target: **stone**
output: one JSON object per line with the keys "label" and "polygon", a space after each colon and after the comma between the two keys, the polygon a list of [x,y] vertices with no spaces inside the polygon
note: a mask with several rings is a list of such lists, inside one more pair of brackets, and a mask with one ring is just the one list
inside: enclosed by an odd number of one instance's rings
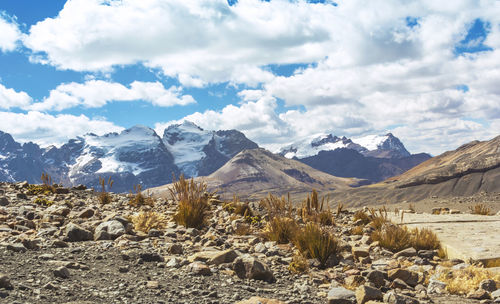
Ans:
{"label": "stone", "polygon": [[9,244],[6,246],[7,250],[9,250],[15,252],[26,252],[27,250],[27,248],[21,243],[12,243],[14,244]]}
{"label": "stone", "polygon": [[413,257],[417,255],[417,250],[412,247],[405,249],[398,252],[393,255],[394,258],[403,257]]}
{"label": "stone", "polygon": [[275,279],[273,274],[269,267],[265,264],[257,259],[248,255],[236,258],[233,263],[233,269],[239,278],[246,278],[250,279],[261,280],[269,282],[273,282]]}
{"label": "stone", "polygon": [[429,283],[427,287],[427,293],[430,294],[441,294],[445,292],[446,290],[446,283],[443,282],[438,280],[431,277],[429,281]]}
{"label": "stone", "polygon": [[500,289],[496,289],[498,290],[492,292],[491,295],[491,296],[493,299],[497,299],[500,298]]}
{"label": "stone", "polygon": [[4,197],[0,197],[0,206],[6,206],[10,204],[10,200],[9,202],[8,198]]}
{"label": "stone", "polygon": [[387,277],[387,273],[379,270],[371,270],[366,276],[367,280],[375,285],[375,287],[379,288],[383,286],[385,286],[385,278]]}
{"label": "stone", "polygon": [[357,288],[355,293],[356,299],[358,304],[363,304],[371,300],[382,300],[383,298],[382,292],[378,289],[370,286],[364,285]]}
{"label": "stone", "polygon": [[174,257],[175,258],[171,258],[167,263],[166,266],[172,268],[178,268],[183,266],[183,261],[187,261],[180,258]]}
{"label": "stone", "polygon": [[352,249],[352,253],[355,259],[358,260],[362,257],[368,257],[369,255],[369,247],[365,247],[363,246],[361,247],[353,247]]}
{"label": "stone", "polygon": [[254,251],[257,253],[266,253],[267,249],[267,247],[262,243],[257,243],[259,244],[255,245]]}
{"label": "stone", "polygon": [[6,289],[10,290],[13,289],[13,285],[11,283],[9,278],[6,274],[0,273],[0,288]]}
{"label": "stone", "polygon": [[328,304],[351,304],[354,302],[356,297],[354,292],[345,288],[341,287],[336,287],[330,289],[327,296]]}
{"label": "stone", "polygon": [[348,276],[345,280],[345,285],[349,287],[358,287],[364,284],[366,281],[364,277],[359,275],[350,275],[352,276]]}
{"label": "stone", "polygon": [[78,214],[78,217],[81,218],[88,218],[92,217],[95,213],[95,211],[94,210],[90,208],[87,208],[85,209]]}
{"label": "stone", "polygon": [[414,298],[404,295],[397,294],[395,291],[391,290],[386,293],[383,298],[383,302],[385,303],[392,304],[420,304],[420,301]]}
{"label": "stone", "polygon": [[93,233],[73,223],[69,223],[66,227],[65,232],[65,241],[72,242],[88,241],[93,240]]}
{"label": "stone", "polygon": [[69,278],[70,274],[69,269],[63,266],[61,266],[54,270],[53,271],[54,276],[60,278],[65,279]]}
{"label": "stone", "polygon": [[147,262],[164,262],[164,258],[160,255],[158,253],[150,252],[144,252],[146,253],[141,253],[139,256],[142,261]]}
{"label": "stone", "polygon": [[146,286],[146,288],[151,289],[159,289],[160,287],[160,285],[158,281],[147,281]]}
{"label": "stone", "polygon": [[167,252],[171,254],[182,254],[183,252],[183,248],[181,244],[169,244],[167,247]]}
{"label": "stone", "polygon": [[188,257],[188,261],[192,262],[197,261],[201,261],[205,262],[210,265],[219,265],[225,263],[231,263],[235,260],[238,255],[234,250],[230,249],[222,251],[204,251],[198,252]]}
{"label": "stone", "polygon": [[205,264],[201,262],[193,262],[187,266],[187,271],[192,273],[196,275],[210,276],[212,274],[210,268]]}
{"label": "stone", "polygon": [[400,279],[410,286],[415,287],[419,282],[419,277],[418,273],[404,269],[398,268],[399,269],[390,270],[388,273],[388,278],[391,280]]}
{"label": "stone", "polygon": [[473,291],[467,294],[467,298],[479,300],[487,300],[491,299],[491,297],[488,291],[481,289],[477,289],[479,290]]}
{"label": "stone", "polygon": [[407,289],[412,288],[402,280],[398,278],[397,278],[390,284],[390,288],[395,289]]}
{"label": "stone", "polygon": [[484,279],[486,280],[482,280],[479,285],[479,289],[481,289],[489,292],[493,292],[497,290],[497,286],[495,280],[489,279]]}
{"label": "stone", "polygon": [[116,220],[112,220],[110,221],[104,222],[98,225],[95,230],[95,240],[113,240],[126,233],[125,227],[124,226],[120,221]]}
{"label": "stone", "polygon": [[237,304],[285,304],[285,302],[275,299],[264,298],[256,296],[251,297],[251,298],[234,303]]}
{"label": "stone", "polygon": [[437,253],[437,252],[433,250],[419,250],[417,255],[423,258],[431,259],[438,254]]}

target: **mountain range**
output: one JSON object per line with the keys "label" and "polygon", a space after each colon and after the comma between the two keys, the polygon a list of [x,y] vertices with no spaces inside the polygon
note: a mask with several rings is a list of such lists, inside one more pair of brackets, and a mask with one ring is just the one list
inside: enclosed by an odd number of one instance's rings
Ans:
{"label": "mountain range", "polygon": [[[0,132],[0,181],[26,181],[39,184],[41,173],[49,173],[53,181],[68,186],[83,184],[89,187],[98,187],[98,177],[111,177],[114,181],[113,192],[127,192],[137,184],[141,184],[144,189],[171,183],[173,175],[183,174],[188,177],[208,176],[220,169],[241,151],[257,149],[258,145],[236,130],[225,130],[213,131],[205,130],[190,122],[186,121],[181,124],[174,124],[167,127],[161,137],[152,129],[144,126],[136,126],[118,133],[111,133],[100,136],[91,133],[79,136],[58,147],[52,146],[43,148],[33,143],[19,144],[10,134]],[[286,159],[294,159],[325,173],[332,179],[339,177],[363,179],[363,183],[376,182],[401,173],[429,158],[427,154],[410,155],[399,139],[390,134],[380,136],[369,136],[352,140],[345,137],[340,138],[330,134],[309,139],[282,148],[278,154],[282,156],[279,161],[267,162],[278,168],[277,162],[287,163]],[[327,184],[323,176],[322,183]]]}

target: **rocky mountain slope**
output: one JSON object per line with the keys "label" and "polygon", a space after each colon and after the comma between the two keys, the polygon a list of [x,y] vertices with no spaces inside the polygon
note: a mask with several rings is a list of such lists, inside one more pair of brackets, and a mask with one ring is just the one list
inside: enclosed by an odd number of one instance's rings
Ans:
{"label": "rocky mountain slope", "polygon": [[90,134],[83,135],[69,141],[60,147],[53,146],[43,149],[34,143],[19,144],[8,133],[0,133],[0,181],[18,181],[41,182],[40,177],[42,173],[50,174],[53,181],[69,186],[81,184],[98,188],[99,176],[114,179],[113,192],[127,192],[139,183],[145,188],[166,184],[172,181],[172,174],[178,176],[182,173],[188,177],[202,175],[208,175],[221,167],[232,157],[243,149],[259,147],[240,132],[235,130],[219,131],[206,131],[189,122],[177,125],[172,125],[165,130],[162,138],[153,130],[144,126],[135,126],[120,133],[111,133],[101,136]]}
{"label": "rocky mountain slope", "polygon": [[[269,192],[281,195],[289,193],[295,196],[300,196],[310,191],[314,188],[321,192],[337,189],[344,189],[366,183],[366,181],[354,178],[342,178],[333,176],[312,168],[296,160],[292,160],[270,152],[264,149],[251,149],[240,152],[222,167],[207,177],[198,178],[207,182],[210,190],[217,190],[218,193],[228,198],[237,195],[241,198],[248,199],[255,199],[265,197]],[[166,196],[169,185],[147,190],[158,196]]]}
{"label": "rocky mountain slope", "polygon": [[387,135],[372,135],[354,139],[349,139],[345,137],[340,138],[331,134],[318,136],[313,138],[309,138],[302,141],[285,147],[280,150],[279,154],[289,158],[296,159],[316,169],[335,176],[344,177],[353,177],[370,180],[372,182],[378,182],[402,173],[424,161],[430,158],[430,155],[424,153],[416,154],[410,154],[399,139],[389,132]]}
{"label": "rocky mountain slope", "polygon": [[483,192],[500,192],[500,135],[492,140],[480,142],[474,141],[462,146],[455,150],[446,152],[428,160],[400,175],[390,178],[384,182],[351,190],[332,193],[334,200],[347,202],[358,205],[392,203],[404,201],[414,202],[433,197],[468,196]]}

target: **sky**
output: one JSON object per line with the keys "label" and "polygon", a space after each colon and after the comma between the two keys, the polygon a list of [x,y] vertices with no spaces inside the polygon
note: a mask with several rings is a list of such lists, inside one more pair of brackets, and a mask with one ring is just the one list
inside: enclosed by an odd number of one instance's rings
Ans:
{"label": "sky", "polygon": [[262,0],[1,0],[0,5],[0,130],[10,133],[19,142],[33,141],[43,146],[65,143],[68,139],[90,132],[101,134],[118,131],[140,124],[154,128],[161,137],[166,126],[188,120],[208,130],[237,129],[262,146],[274,151],[287,144],[321,133],[354,138],[366,135],[392,133],[401,139],[411,153],[428,152],[436,155],[473,140],[485,140],[500,135],[500,0],[420,0],[346,0],[342,1]]}

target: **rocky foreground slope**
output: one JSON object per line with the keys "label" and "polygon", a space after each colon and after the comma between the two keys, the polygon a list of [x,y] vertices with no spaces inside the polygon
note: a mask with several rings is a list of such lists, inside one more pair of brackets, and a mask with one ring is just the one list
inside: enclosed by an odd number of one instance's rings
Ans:
{"label": "rocky foreground slope", "polygon": [[[151,223],[164,222],[165,226],[145,232],[136,222],[138,212],[150,210],[149,206],[135,207],[129,204],[130,197],[111,194],[111,203],[104,205],[98,203],[97,194],[82,187],[72,189],[56,188],[56,194],[31,195],[28,183],[4,184],[0,185],[0,302],[5,303],[263,303],[406,303],[479,303],[481,299],[499,299],[499,292],[490,280],[485,280],[467,298],[446,294],[446,284],[436,279],[436,273],[444,269],[436,251],[408,249],[395,254],[382,248],[371,239],[369,225],[364,226],[353,219],[353,212],[343,211],[336,216],[336,225],[327,228],[339,238],[339,252],[328,260],[325,269],[319,269],[317,260],[307,260],[308,270],[303,273],[291,273],[289,266],[294,260],[295,250],[292,245],[266,241],[261,234],[265,221],[255,221],[248,225],[242,217],[226,211],[215,197],[211,199],[211,208],[207,226],[201,229],[187,228],[175,224],[171,219],[177,207],[173,202],[165,200],[154,201],[154,209],[160,217]],[[266,214],[256,205],[251,208],[265,220]],[[462,261],[448,261],[457,269],[465,267]],[[351,234],[355,226],[363,228],[360,235]]]}

